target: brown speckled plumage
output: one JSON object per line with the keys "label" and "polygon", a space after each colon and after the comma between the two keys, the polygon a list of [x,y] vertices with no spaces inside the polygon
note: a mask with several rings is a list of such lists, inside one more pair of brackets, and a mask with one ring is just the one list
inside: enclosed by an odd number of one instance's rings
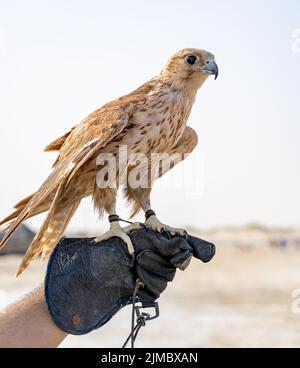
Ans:
{"label": "brown speckled plumage", "polygon": [[[207,59],[212,59],[213,55],[205,51],[196,49],[184,49],[175,54],[167,63],[160,74],[131,93],[107,104],[94,112],[64,135],[47,146],[45,150],[49,151],[58,150],[59,154],[51,174],[36,193],[20,202],[15,207],[15,212],[0,223],[1,224],[11,221],[10,225],[1,243],[2,247],[20,223],[26,219],[42,212],[49,211],[47,217],[28,250],[18,270],[18,275],[25,269],[31,260],[41,254],[47,257],[63,233],[67,225],[78,206],[82,198],[92,195],[95,207],[100,211],[109,211],[111,202],[115,201],[117,189],[102,189],[96,186],[96,174],[99,169],[96,164],[96,157],[102,152],[108,152],[118,156],[119,145],[127,145],[129,153],[145,153],[148,157],[152,153],[190,153],[197,143],[196,133],[186,125],[197,92],[209,75],[199,70],[204,66]],[[141,207],[142,198],[150,195],[151,188],[143,189],[133,189],[129,186],[125,190],[126,197],[133,205],[133,213],[138,212]],[[196,66],[191,66],[186,63],[184,57],[190,54],[197,55],[198,60]]]}

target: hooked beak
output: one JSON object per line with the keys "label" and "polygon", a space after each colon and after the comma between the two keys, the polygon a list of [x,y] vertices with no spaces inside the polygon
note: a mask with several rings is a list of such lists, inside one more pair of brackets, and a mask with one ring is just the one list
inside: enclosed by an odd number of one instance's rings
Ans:
{"label": "hooked beak", "polygon": [[201,72],[202,71],[211,75],[215,75],[215,81],[217,78],[219,73],[218,66],[214,60],[211,60],[210,63],[205,66],[201,68]]}

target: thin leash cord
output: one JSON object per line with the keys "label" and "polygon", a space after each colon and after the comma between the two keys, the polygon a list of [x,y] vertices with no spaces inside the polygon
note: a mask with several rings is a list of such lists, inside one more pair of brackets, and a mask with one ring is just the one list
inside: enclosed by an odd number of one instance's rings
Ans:
{"label": "thin leash cord", "polygon": [[119,221],[124,222],[129,224],[133,224],[133,222],[131,221],[120,218],[119,217]]}
{"label": "thin leash cord", "polygon": [[[135,310],[137,299],[137,293],[139,288],[142,284],[138,278],[136,281],[135,288],[133,294],[132,310],[131,317],[131,331],[128,337],[122,347],[122,348],[126,348],[126,347],[130,339],[131,341],[131,348],[134,348],[134,344],[141,327],[145,325],[145,321],[144,317],[140,316],[137,321],[137,325],[134,325],[135,321]],[[124,222],[129,224],[133,224],[133,222],[119,218],[118,221]]]}
{"label": "thin leash cord", "polygon": [[[129,220],[126,220],[122,218],[118,217],[118,220],[116,221],[118,221],[130,224],[134,224],[135,223]],[[142,226],[141,227],[145,228],[145,225],[142,223],[138,223]]]}
{"label": "thin leash cord", "polygon": [[132,312],[131,317],[131,348],[134,348],[134,334],[135,328],[134,324],[135,320],[135,307],[137,294],[140,284],[140,282],[137,278],[133,296]]}
{"label": "thin leash cord", "polygon": [[139,288],[141,284],[139,280],[137,279],[135,287],[133,294],[132,313],[131,316],[131,332],[122,347],[123,348],[125,348],[130,340],[131,340],[131,348],[134,348],[134,343],[138,333],[143,324],[142,319],[138,320],[136,325],[134,325],[135,319],[135,307],[137,299],[137,293]]}

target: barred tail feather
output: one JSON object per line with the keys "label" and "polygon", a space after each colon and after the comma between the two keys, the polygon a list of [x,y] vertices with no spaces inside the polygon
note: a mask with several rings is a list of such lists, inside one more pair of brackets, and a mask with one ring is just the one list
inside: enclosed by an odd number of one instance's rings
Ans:
{"label": "barred tail feather", "polygon": [[63,234],[65,229],[76,210],[80,202],[78,201],[66,208],[62,208],[58,209],[55,204],[51,208],[42,226],[39,231],[36,235],[28,249],[17,271],[16,276],[17,277],[26,269],[31,261],[35,258],[41,255],[43,259],[47,258]]}

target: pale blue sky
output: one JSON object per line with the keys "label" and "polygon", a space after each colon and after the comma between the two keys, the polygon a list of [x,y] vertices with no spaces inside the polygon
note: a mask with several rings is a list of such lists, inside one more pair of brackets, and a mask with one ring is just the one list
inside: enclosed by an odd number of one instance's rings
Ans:
{"label": "pale blue sky", "polygon": [[[203,195],[197,199],[187,199],[185,189],[156,189],[153,194],[153,206],[163,221],[176,225],[190,224],[201,228],[224,224],[238,224],[255,221],[272,225],[299,225],[300,185],[300,92],[300,42],[292,38],[292,33],[300,27],[300,1],[271,0],[157,1],[6,1],[0,0],[0,144],[1,171],[0,216],[6,215],[10,210],[11,205],[37,188],[48,174],[55,155],[42,152],[43,147],[102,104],[132,90],[158,73],[166,60],[173,52],[185,47],[195,47],[207,49],[215,54],[220,68],[219,80],[209,79],[199,92],[189,123],[199,133],[199,146],[190,159],[202,166],[204,188]],[[96,219],[88,200],[80,209],[70,229],[97,229]],[[176,179],[182,173],[179,166],[171,174]],[[126,217],[126,209],[120,203],[120,213]],[[40,224],[40,218],[29,222],[33,226]]]}

